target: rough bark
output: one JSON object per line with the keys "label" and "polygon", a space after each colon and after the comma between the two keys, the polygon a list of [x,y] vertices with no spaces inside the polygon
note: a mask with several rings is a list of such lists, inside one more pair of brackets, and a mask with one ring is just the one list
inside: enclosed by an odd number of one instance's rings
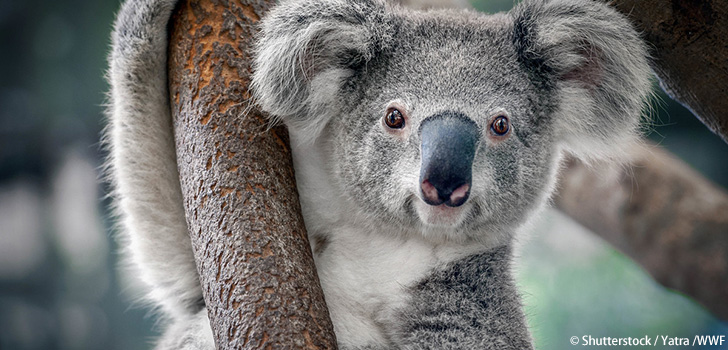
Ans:
{"label": "rough bark", "polygon": [[654,147],[635,150],[628,167],[610,167],[606,165],[587,166],[575,160],[570,160],[561,180],[559,193],[555,200],[557,207],[571,217],[602,237],[636,261],[659,282],[665,286],[682,292],[694,298],[721,319],[728,319],[728,222],[728,194],[722,189],[711,183],[684,163],[660,148]]}
{"label": "rough bark", "polygon": [[178,161],[187,220],[209,317],[218,349],[251,349],[288,348],[333,349],[336,345],[332,327],[324,301],[302,219],[296,189],[287,132],[283,126],[267,129],[267,119],[252,103],[248,88],[251,70],[251,46],[256,21],[275,2],[271,0],[188,0],[181,3],[175,11],[171,33],[169,66],[171,103],[173,110]]}
{"label": "rough bark", "polygon": [[643,36],[650,46],[653,57],[653,69],[660,81],[662,87],[669,95],[687,107],[710,129],[728,142],[728,2],[724,0],[693,1],[687,0],[611,0],[610,3],[629,17],[636,26],[643,32]]}

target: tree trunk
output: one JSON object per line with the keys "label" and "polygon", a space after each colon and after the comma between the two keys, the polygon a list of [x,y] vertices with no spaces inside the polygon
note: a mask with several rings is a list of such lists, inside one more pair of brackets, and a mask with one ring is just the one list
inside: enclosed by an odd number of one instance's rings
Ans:
{"label": "tree trunk", "polygon": [[171,104],[173,111],[178,162],[187,220],[206,305],[218,349],[308,348],[313,349],[332,349],[336,347],[333,329],[316,273],[301,214],[295,183],[287,131],[281,125],[268,130],[267,118],[253,105],[248,89],[251,71],[251,47],[256,22],[275,1],[269,0],[187,0],[178,5],[172,23],[169,62]]}
{"label": "tree trunk", "polygon": [[631,157],[630,167],[598,166],[588,167],[575,160],[570,160],[561,180],[555,203],[558,208],[609,242],[639,263],[660,283],[693,297],[721,319],[728,319],[728,224],[728,194],[691,169],[684,163],[657,146],[635,150]]}
{"label": "tree trunk", "polygon": [[672,97],[686,106],[710,129],[728,142],[728,1],[722,0],[693,1],[687,0],[610,0],[609,2],[632,20],[652,49],[653,61],[653,69],[659,79],[664,90]]}

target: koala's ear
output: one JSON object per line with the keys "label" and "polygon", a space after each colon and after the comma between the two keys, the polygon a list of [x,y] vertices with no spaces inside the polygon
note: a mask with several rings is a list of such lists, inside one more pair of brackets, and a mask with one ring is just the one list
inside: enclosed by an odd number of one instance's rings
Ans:
{"label": "koala's ear", "polygon": [[537,84],[552,90],[557,100],[556,108],[552,117],[557,139],[562,141],[565,148],[581,158],[602,158],[617,155],[638,140],[640,118],[651,93],[651,73],[648,63],[648,55],[645,45],[627,19],[606,4],[591,0],[527,0],[518,5],[511,14],[514,19],[514,41],[518,50],[519,58]]}
{"label": "koala's ear", "polygon": [[307,138],[315,138],[330,117],[336,113],[339,105],[336,101],[337,94],[345,81],[357,67],[361,67],[376,54],[383,44],[383,35],[385,23],[385,6],[382,0],[347,1],[343,0],[284,0],[267,14],[261,24],[261,31],[256,44],[252,90],[262,109],[292,128],[302,131]]}

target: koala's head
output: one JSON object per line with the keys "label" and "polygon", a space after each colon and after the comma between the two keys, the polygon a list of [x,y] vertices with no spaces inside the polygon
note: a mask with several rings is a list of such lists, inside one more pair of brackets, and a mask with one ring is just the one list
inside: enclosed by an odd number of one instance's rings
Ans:
{"label": "koala's head", "polygon": [[282,2],[264,19],[254,67],[253,90],[262,108],[285,122],[296,138],[325,145],[336,184],[348,199],[377,221],[463,239],[506,236],[544,205],[553,188],[560,153],[564,149],[584,158],[601,158],[616,154],[634,141],[641,112],[650,88],[649,73],[644,45],[628,22],[608,6],[591,0],[524,1],[508,14],[487,15],[464,11],[415,12],[374,0],[290,0]]}

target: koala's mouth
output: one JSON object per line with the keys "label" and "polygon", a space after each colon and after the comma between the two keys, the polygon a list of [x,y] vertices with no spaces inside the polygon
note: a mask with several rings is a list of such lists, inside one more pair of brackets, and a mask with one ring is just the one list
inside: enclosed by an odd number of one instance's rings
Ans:
{"label": "koala's mouth", "polygon": [[417,198],[414,202],[415,211],[421,222],[427,226],[443,227],[452,228],[459,226],[464,222],[472,206],[468,203],[455,207],[449,206],[445,204],[433,205],[428,204],[422,199],[417,196]]}

